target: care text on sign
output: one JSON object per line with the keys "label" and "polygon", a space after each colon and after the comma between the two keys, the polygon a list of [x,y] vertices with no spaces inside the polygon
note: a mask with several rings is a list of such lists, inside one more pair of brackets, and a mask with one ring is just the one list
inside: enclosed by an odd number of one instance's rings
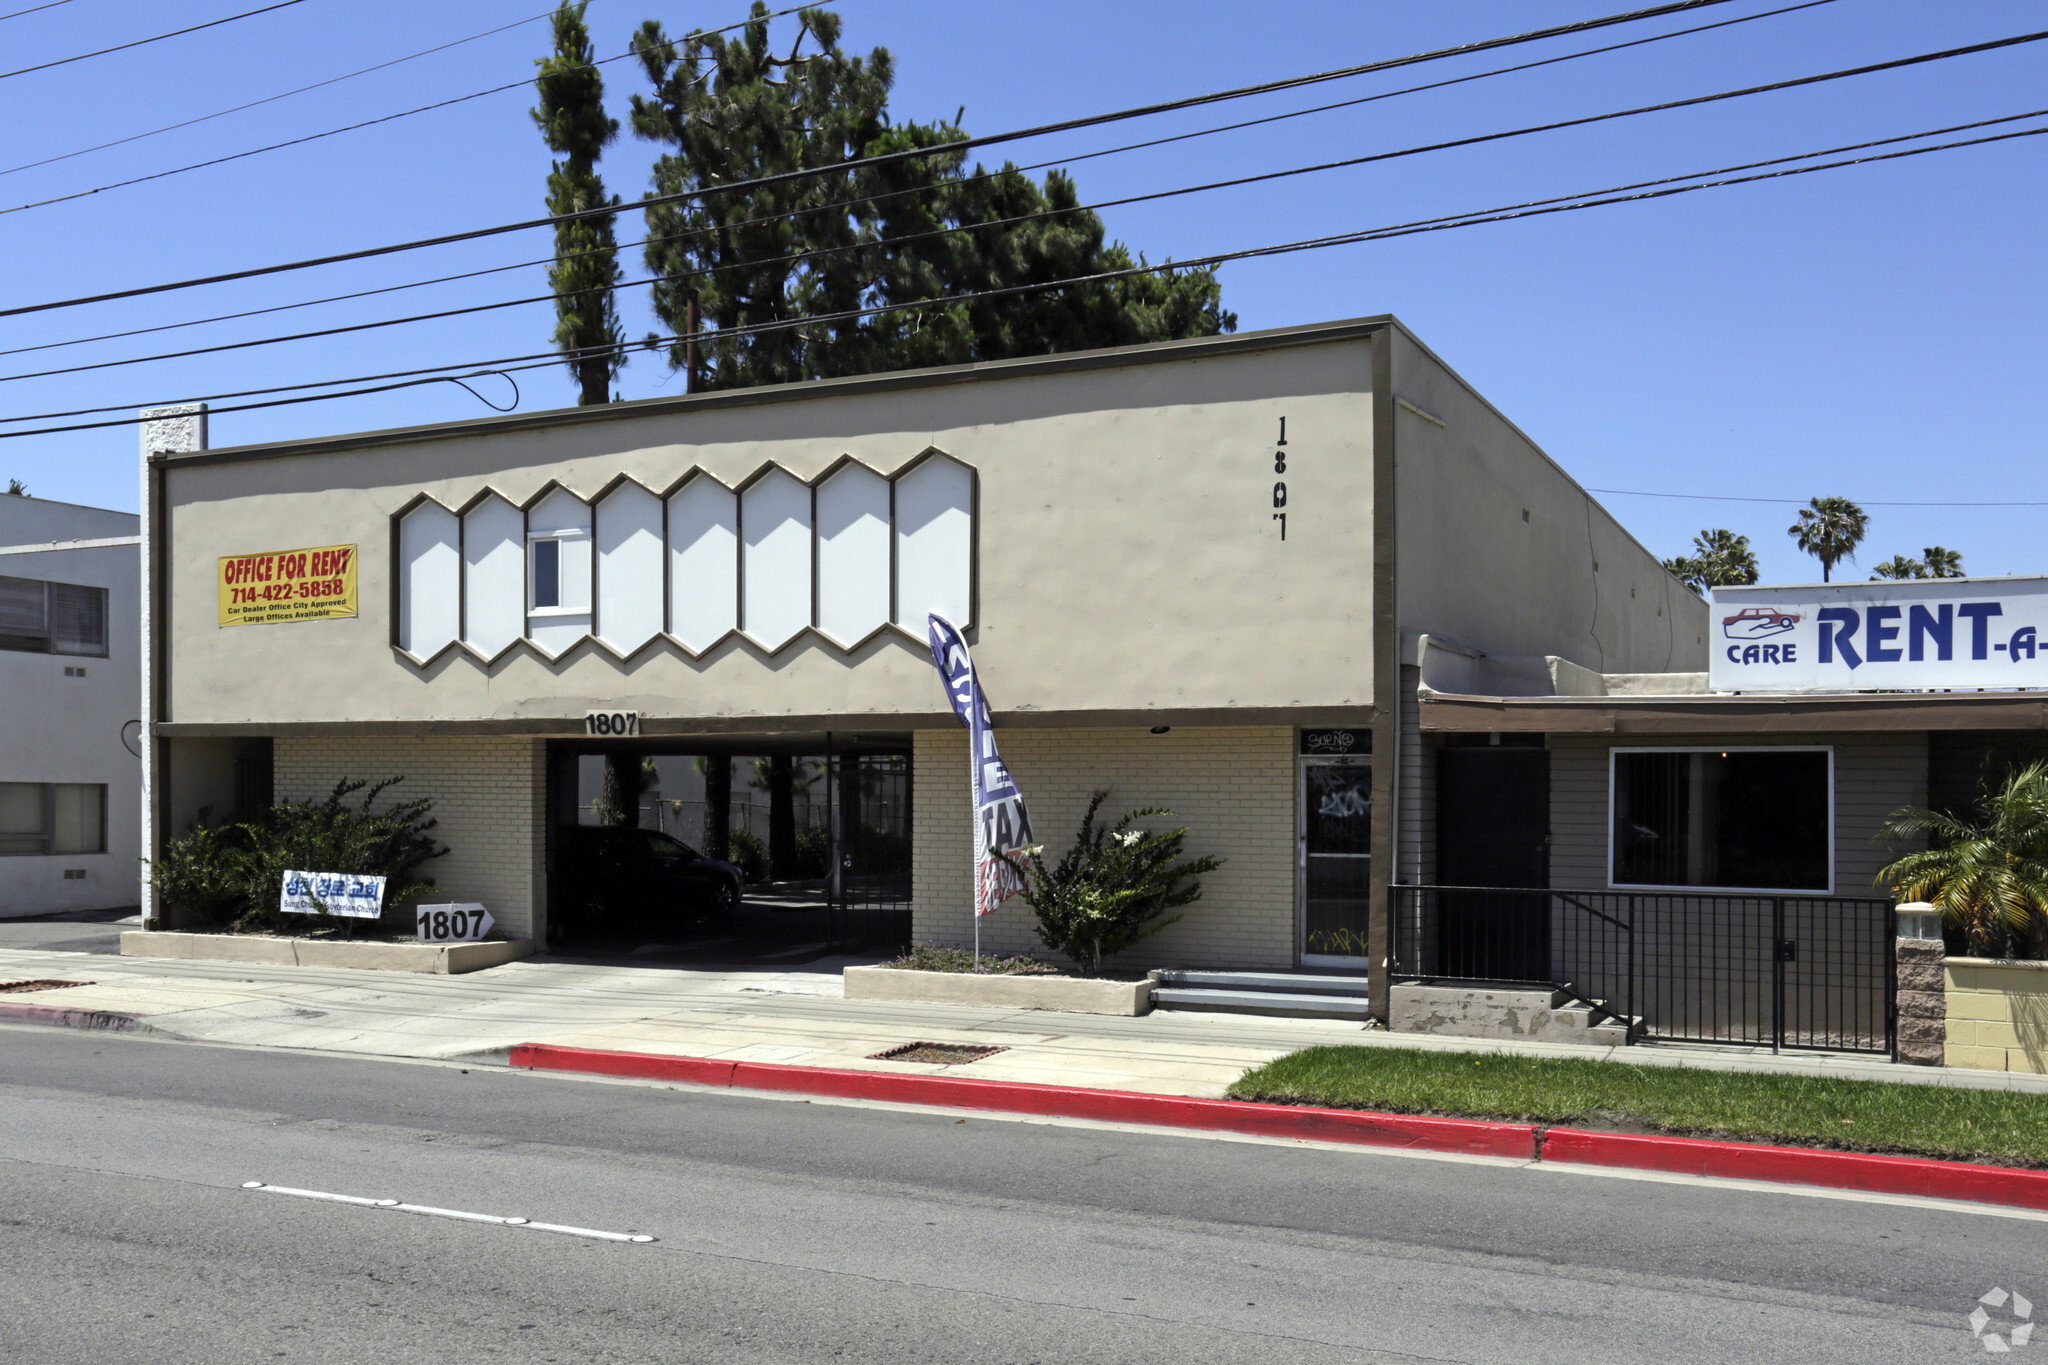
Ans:
{"label": "care text on sign", "polygon": [[280,623],[357,616],[357,547],[345,545],[225,556],[218,559],[218,621],[221,626]]}

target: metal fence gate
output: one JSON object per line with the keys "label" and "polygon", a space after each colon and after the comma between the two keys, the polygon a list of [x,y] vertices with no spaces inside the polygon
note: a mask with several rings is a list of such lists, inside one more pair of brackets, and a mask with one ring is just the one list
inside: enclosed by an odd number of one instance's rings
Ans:
{"label": "metal fence gate", "polygon": [[1618,1016],[1640,1018],[1643,1036],[1662,1040],[1741,1044],[1891,1055],[1896,1035],[1893,901],[1889,899],[1786,895],[1701,894],[1416,886],[1392,887],[1396,979],[1523,981],[1552,985]]}
{"label": "metal fence gate", "polygon": [[908,946],[911,936],[911,760],[907,754],[837,754],[830,760],[833,789],[833,866],[829,879],[829,939],[834,948],[891,951]]}

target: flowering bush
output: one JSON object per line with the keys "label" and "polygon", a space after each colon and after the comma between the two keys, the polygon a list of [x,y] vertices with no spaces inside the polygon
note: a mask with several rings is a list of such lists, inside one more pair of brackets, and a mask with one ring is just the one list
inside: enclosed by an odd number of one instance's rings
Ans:
{"label": "flowering bush", "polygon": [[1072,848],[1049,868],[1037,846],[1009,859],[1026,880],[1025,898],[1037,914],[1039,938],[1048,946],[1083,964],[1091,974],[1100,974],[1103,962],[1182,918],[1162,915],[1200,899],[1201,887],[1196,878],[1221,866],[1223,860],[1210,856],[1180,861],[1187,828],[1153,831],[1132,827],[1138,821],[1173,815],[1169,809],[1149,808],[1131,811],[1109,828],[1095,822],[1108,791],[1094,793]]}

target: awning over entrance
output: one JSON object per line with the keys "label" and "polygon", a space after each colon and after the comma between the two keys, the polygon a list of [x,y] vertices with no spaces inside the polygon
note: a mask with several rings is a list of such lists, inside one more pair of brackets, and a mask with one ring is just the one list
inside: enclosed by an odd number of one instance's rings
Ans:
{"label": "awning over entrance", "polygon": [[2048,730],[2048,692],[1810,694],[1711,694],[1571,697],[1553,695],[1518,697],[1444,694],[1424,690],[1419,695],[1420,726],[1424,732],[1500,732],[1635,735],[1749,735],[1921,731]]}

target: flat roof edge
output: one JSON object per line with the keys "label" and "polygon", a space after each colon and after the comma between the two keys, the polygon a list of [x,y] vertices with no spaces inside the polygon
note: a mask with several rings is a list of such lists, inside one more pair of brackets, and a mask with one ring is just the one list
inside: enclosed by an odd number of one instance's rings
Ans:
{"label": "flat roof edge", "polygon": [[610,404],[540,410],[535,412],[459,419],[455,421],[150,456],[151,465],[172,468],[341,452],[357,449],[633,418],[671,412],[706,411],[775,403],[1120,367],[1363,339],[1396,324],[1391,314],[1248,332],[941,367],[882,372],[803,382],[640,399]]}
{"label": "flat roof edge", "polygon": [[1999,729],[2048,730],[2048,691],[2011,692],[1895,694],[1842,693],[1680,694],[1607,697],[1511,697],[1424,693],[1419,697],[1420,727],[1425,731],[1640,735],[1699,733],[1729,734],[1835,730],[1856,732]]}

